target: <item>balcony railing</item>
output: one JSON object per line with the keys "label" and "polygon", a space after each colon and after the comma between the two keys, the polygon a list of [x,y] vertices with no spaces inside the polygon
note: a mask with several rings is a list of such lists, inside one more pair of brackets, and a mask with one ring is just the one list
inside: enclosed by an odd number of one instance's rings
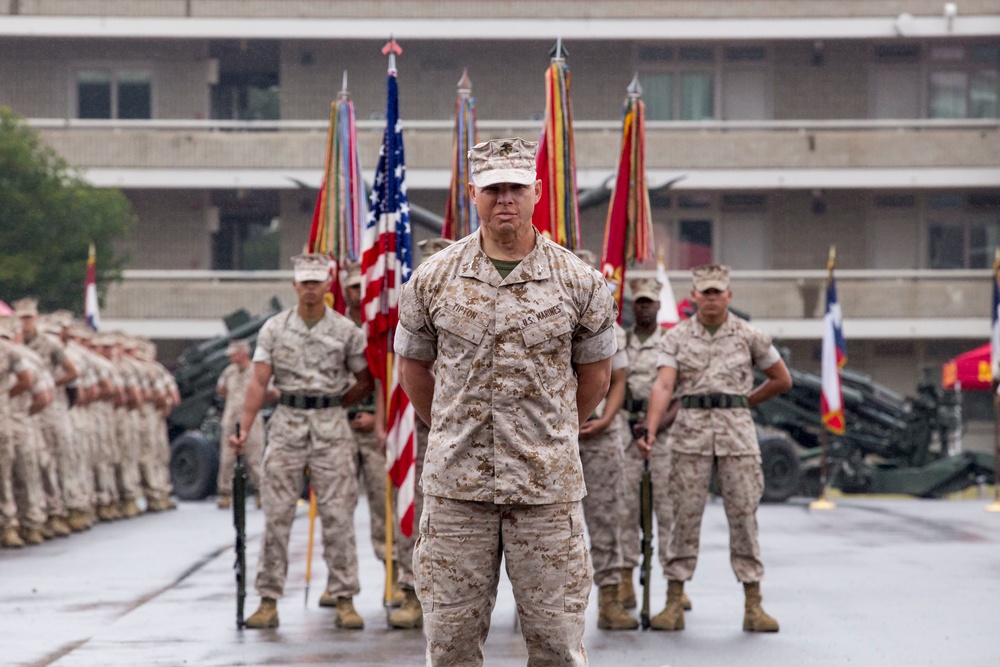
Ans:
{"label": "balcony railing", "polygon": [[[676,121],[653,121],[647,124],[647,170],[816,169],[933,169],[956,168],[995,169],[1000,151],[1000,119],[964,120]],[[257,170],[272,169],[319,169],[324,161],[327,124],[321,121],[209,121],[187,120],[104,121],[69,119],[33,119],[29,123],[40,131],[43,140],[73,165],[85,169]],[[450,120],[405,120],[408,168],[446,171],[450,166],[453,126]],[[578,169],[613,170],[620,143],[619,121],[575,121]],[[358,122],[358,143],[362,164],[370,169],[376,162],[385,122],[366,120]],[[479,121],[480,132],[486,136],[521,135],[536,136],[540,131],[540,121]]]}

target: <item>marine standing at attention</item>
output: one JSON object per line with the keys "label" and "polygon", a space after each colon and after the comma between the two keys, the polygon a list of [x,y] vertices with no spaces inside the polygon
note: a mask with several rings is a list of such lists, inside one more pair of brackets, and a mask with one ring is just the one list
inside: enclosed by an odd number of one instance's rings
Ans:
{"label": "marine standing at attention", "polygon": [[[729,267],[717,265],[694,267],[691,300],[697,305],[697,316],[682,322],[662,337],[656,378],[649,401],[645,435],[639,444],[648,454],[655,443],[660,421],[673,395],[680,399],[680,409],[665,441],[669,452],[668,494],[672,518],[664,572],[669,584],[665,609],[650,621],[654,630],[683,630],[684,626],[683,587],[693,576],[698,556],[700,528],[713,467],[716,471],[730,531],[730,557],[733,570],[745,589],[744,631],[778,632],[778,622],[763,611],[759,584],[764,572],[758,540],[756,513],[764,488],[759,447],[750,408],[787,391],[792,385],[790,374],[769,336],[727,310],[733,296],[729,288]],[[761,368],[767,379],[754,388],[754,366]]]}
{"label": "marine standing at attention", "polygon": [[331,286],[326,255],[309,254],[293,257],[297,306],[269,318],[258,334],[252,379],[244,403],[240,435],[232,435],[229,442],[241,454],[256,417],[263,404],[270,379],[281,393],[278,405],[268,425],[268,444],[263,463],[262,497],[265,525],[255,587],[262,598],[259,608],[245,623],[250,628],[278,627],[277,599],[282,596],[288,565],[288,542],[297,502],[301,494],[305,470],[308,465],[322,525],[323,549],[329,577],[326,592],[337,600],[335,625],[352,629],[363,629],[363,618],[355,611],[352,599],[359,591],[353,516],[357,497],[357,477],[353,442],[345,408],[370,393],[374,385],[364,354],[365,342],[362,332],[348,319],[327,307],[323,298]]}
{"label": "marine standing at attention", "polygon": [[421,481],[425,499],[414,556],[416,592],[423,609],[428,665],[481,665],[499,578],[501,558],[506,560],[528,653],[528,664],[583,665],[588,663],[582,640],[591,581],[581,502],[586,493],[578,445],[579,429],[608,391],[616,340],[612,325],[616,318],[615,304],[602,276],[567,250],[541,236],[530,222],[542,185],[535,179],[535,143],[516,138],[481,142],[470,151],[471,193],[481,221],[480,229],[424,261],[403,287],[394,347],[400,358],[400,379],[419,417],[431,426]]}

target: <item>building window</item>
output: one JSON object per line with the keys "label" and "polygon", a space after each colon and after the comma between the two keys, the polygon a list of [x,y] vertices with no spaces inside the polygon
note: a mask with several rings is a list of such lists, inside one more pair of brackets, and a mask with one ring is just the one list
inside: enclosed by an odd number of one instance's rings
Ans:
{"label": "building window", "polygon": [[133,71],[95,70],[81,70],[77,74],[77,117],[85,119],[148,119],[152,117],[151,99],[152,93],[151,77],[147,72]]}
{"label": "building window", "polygon": [[995,118],[1000,116],[1000,45],[972,45],[968,46],[939,46],[931,49],[928,94],[928,113],[930,118]]}
{"label": "building window", "polygon": [[676,48],[664,46],[645,45],[639,47],[637,58],[640,70],[640,79],[644,88],[643,98],[646,105],[647,120],[711,120],[716,118],[715,100],[716,58],[714,48],[687,46]]}
{"label": "building window", "polygon": [[715,255],[715,225],[717,207],[712,196],[707,194],[685,194],[672,196],[662,195],[653,195],[651,199],[654,220],[661,221],[656,223],[654,233],[656,246],[664,251],[667,264],[671,269],[689,269],[696,266],[713,262]]}
{"label": "building window", "polygon": [[930,269],[983,269],[992,266],[995,249],[1000,246],[1000,193],[986,193],[966,196],[956,195],[932,195],[928,201],[928,247]]}

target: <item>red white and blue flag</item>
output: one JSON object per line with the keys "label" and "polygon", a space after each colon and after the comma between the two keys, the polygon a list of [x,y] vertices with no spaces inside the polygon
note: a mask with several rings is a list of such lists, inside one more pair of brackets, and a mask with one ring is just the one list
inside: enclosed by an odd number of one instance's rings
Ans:
{"label": "red white and blue flag", "polygon": [[366,352],[370,369],[388,395],[386,461],[389,477],[397,487],[397,509],[401,533],[412,536],[414,515],[415,469],[415,411],[398,381],[398,364],[393,353],[393,334],[398,322],[398,301],[402,284],[408,280],[412,272],[411,231],[405,179],[404,146],[398,110],[398,84],[394,53],[389,60],[386,125],[363,233],[362,267],[363,275],[362,313],[368,342]]}
{"label": "red white and blue flag", "polygon": [[89,253],[87,263],[85,286],[84,309],[84,314],[86,322],[95,331],[99,329],[101,324],[100,322],[99,305],[96,284],[96,250],[93,242],[89,248]]}
{"label": "red white and blue flag", "polygon": [[826,296],[826,310],[823,323],[821,362],[822,391],[821,396],[821,411],[822,421],[829,431],[839,435],[844,433],[845,424],[840,372],[847,360],[847,351],[842,329],[842,312],[838,301],[834,273],[834,252],[831,248],[830,259],[828,265],[828,280]]}

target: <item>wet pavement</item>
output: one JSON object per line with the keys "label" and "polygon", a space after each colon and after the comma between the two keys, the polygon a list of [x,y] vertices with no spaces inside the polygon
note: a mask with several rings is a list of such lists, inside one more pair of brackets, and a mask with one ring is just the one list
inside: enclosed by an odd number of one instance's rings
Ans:
{"label": "wet pavement", "polygon": [[[694,605],[682,633],[607,632],[596,629],[596,589],[592,595],[585,641],[592,666],[761,666],[991,666],[1000,665],[1000,515],[983,512],[987,500],[933,501],[849,498],[831,512],[809,512],[804,501],[762,507],[759,517],[766,576],[762,586],[765,608],[781,622],[780,634],[763,636],[741,632],[742,593],[729,568],[726,524],[721,502],[711,502],[706,510],[698,572],[687,588]],[[91,531],[29,549],[0,550],[0,665],[79,667],[282,665],[423,665],[424,642],[420,632],[387,630],[381,600],[384,572],[368,540],[367,506],[361,501],[356,518],[363,591],[355,602],[367,625],[364,631],[335,630],[332,610],[317,607],[326,574],[317,539],[308,607],[303,604],[307,518],[302,506],[293,531],[286,597],[279,602],[281,628],[266,631],[236,630],[231,515],[208,502],[182,504],[177,511],[97,526]],[[514,624],[514,607],[508,583],[503,579],[486,650],[486,666],[525,665],[526,652]],[[248,508],[250,582],[245,613],[251,614],[259,601],[252,588],[262,521],[260,511]],[[654,569],[652,613],[662,608],[666,584]]]}

